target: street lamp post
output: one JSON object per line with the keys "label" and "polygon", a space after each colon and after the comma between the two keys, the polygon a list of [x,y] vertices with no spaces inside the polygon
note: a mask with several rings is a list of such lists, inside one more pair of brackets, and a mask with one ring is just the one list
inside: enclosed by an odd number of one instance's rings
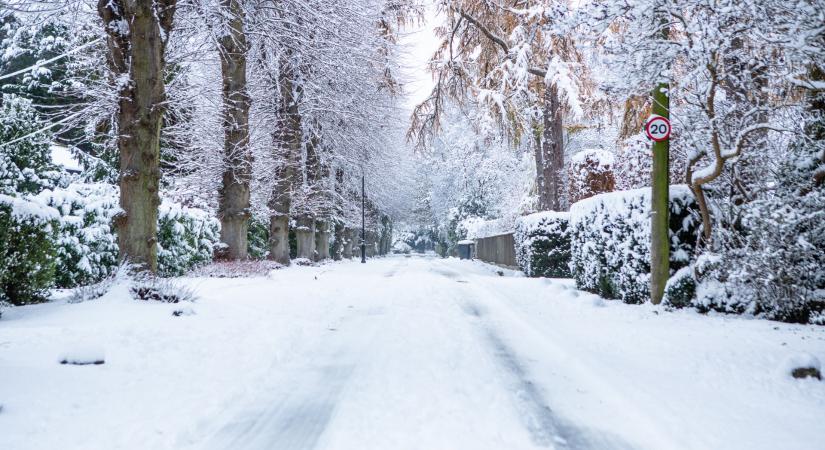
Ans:
{"label": "street lamp post", "polygon": [[362,169],[362,219],[361,242],[360,246],[361,250],[361,263],[366,263],[366,255],[365,226],[365,175]]}

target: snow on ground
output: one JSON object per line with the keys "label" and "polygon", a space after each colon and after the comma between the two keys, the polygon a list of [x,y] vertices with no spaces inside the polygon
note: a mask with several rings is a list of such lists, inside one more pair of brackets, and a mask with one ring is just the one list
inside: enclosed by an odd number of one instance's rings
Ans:
{"label": "snow on ground", "polygon": [[[668,312],[651,306],[628,306],[574,290],[571,280],[530,279],[477,262],[411,256],[275,270],[268,277],[224,279],[189,278],[182,280],[200,294],[198,302],[186,306],[128,301],[122,287],[101,299],[78,304],[56,302],[7,310],[0,323],[0,449],[261,449],[422,450],[570,448],[614,449],[817,449],[825,442],[825,382],[789,378],[785,365],[797,355],[825,359],[825,329],[727,316],[704,317],[689,311]],[[103,365],[60,365],[67,356],[86,360],[106,357]],[[175,317],[173,311],[190,307],[194,313]]]}

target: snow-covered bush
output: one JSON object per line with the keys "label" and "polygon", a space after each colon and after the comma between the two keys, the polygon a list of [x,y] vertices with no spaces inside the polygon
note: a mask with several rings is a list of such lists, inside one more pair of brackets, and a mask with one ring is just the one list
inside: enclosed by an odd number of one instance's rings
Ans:
{"label": "snow-covered bush", "polygon": [[158,232],[158,272],[164,276],[178,276],[195,267],[211,262],[216,248],[220,246],[220,224],[218,220],[203,210],[185,207],[169,201],[163,201],[159,209]]}
{"label": "snow-covered bush", "polygon": [[[754,200],[743,204],[739,208],[741,219],[733,226],[718,226],[715,238],[719,241],[715,262],[702,271],[696,305],[700,311],[714,310],[722,312],[751,314],[770,319],[789,322],[825,324],[825,117],[810,119],[807,128],[808,138],[794,144],[788,153],[788,158],[776,167],[773,188],[758,192]],[[819,105],[825,110],[825,98]]]}
{"label": "snow-covered bush", "polygon": [[[613,168],[615,179],[615,190],[630,190],[650,186],[651,182],[652,163],[651,140],[642,132],[619,141]],[[686,164],[683,145],[677,139],[671,143],[669,166],[669,177],[672,184],[683,183]],[[674,122],[673,134],[678,135],[679,124]]]}
{"label": "snow-covered bush", "polygon": [[55,275],[56,286],[62,288],[70,288],[99,282],[113,273],[117,268],[119,260],[117,238],[112,227],[112,219],[120,210],[118,203],[118,191],[116,186],[102,183],[86,184],[77,182],[64,189],[47,190],[37,196],[40,201],[56,209],[60,214],[56,246],[57,268]]}
{"label": "snow-covered bush", "polygon": [[30,101],[14,95],[4,94],[0,106],[0,143],[8,143],[0,148],[0,193],[9,195],[22,194],[35,194],[44,189],[53,188],[60,183],[62,176],[57,167],[52,164],[49,142],[51,137],[42,131],[46,126],[32,106]]}
{"label": "snow-covered bush", "polygon": [[154,301],[166,303],[194,302],[197,296],[194,291],[190,288],[179,283],[174,280],[165,279],[150,275],[139,275],[133,279],[129,288],[130,293],[135,300]]}
{"label": "snow-covered bush", "polygon": [[693,267],[689,265],[680,269],[667,281],[664,294],[663,303],[670,306],[678,308],[688,307],[692,305],[696,297],[696,282],[693,275]]}
{"label": "snow-covered bush", "polygon": [[606,192],[612,192],[615,188],[615,180],[613,171],[614,161],[614,154],[608,151],[599,149],[588,149],[577,153],[571,158],[568,177],[569,183],[569,198],[572,203]]}
{"label": "snow-covered bush", "polygon": [[529,277],[550,277],[561,278],[570,276],[570,252],[569,213],[561,212],[539,212],[517,219],[514,236],[517,264]]}
{"label": "snow-covered bush", "polygon": [[250,259],[257,260],[261,260],[266,259],[269,254],[269,224],[263,220],[257,218],[253,216],[250,220],[247,233],[248,247],[248,255]]}
{"label": "snow-covered bush", "polygon": [[0,300],[16,305],[28,304],[41,302],[47,300],[48,290],[53,286],[55,266],[54,250],[56,229],[55,225],[59,217],[57,211],[36,201],[0,194]]}
{"label": "snow-covered bush", "polygon": [[[620,299],[627,303],[643,303],[649,298],[650,270],[650,189],[638,189],[597,195],[572,205],[570,218],[571,238],[571,270],[579,288],[610,298]],[[679,185],[670,188],[670,228],[671,232],[670,267],[672,274],[689,264],[695,247],[699,220],[694,216],[695,201],[687,186]]]}
{"label": "snow-covered bush", "polygon": [[620,141],[617,152],[616,161],[614,168],[617,190],[625,190],[636,189],[649,186],[651,182],[652,160],[650,140],[642,132]]}

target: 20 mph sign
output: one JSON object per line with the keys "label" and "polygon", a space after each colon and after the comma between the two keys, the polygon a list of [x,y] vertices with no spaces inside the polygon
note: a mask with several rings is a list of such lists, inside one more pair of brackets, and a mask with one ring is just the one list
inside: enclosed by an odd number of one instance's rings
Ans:
{"label": "20 mph sign", "polygon": [[671,132],[671,124],[667,118],[660,116],[653,116],[648,121],[645,127],[646,134],[651,139],[658,142],[667,140],[670,136]]}

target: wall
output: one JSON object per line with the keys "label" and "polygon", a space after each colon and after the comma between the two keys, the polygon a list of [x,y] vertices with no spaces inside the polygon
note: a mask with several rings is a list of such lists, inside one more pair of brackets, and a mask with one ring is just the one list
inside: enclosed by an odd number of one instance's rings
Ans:
{"label": "wall", "polygon": [[514,242],[513,233],[508,233],[499,235],[476,239],[476,255],[477,259],[487,262],[512,267],[517,267]]}

